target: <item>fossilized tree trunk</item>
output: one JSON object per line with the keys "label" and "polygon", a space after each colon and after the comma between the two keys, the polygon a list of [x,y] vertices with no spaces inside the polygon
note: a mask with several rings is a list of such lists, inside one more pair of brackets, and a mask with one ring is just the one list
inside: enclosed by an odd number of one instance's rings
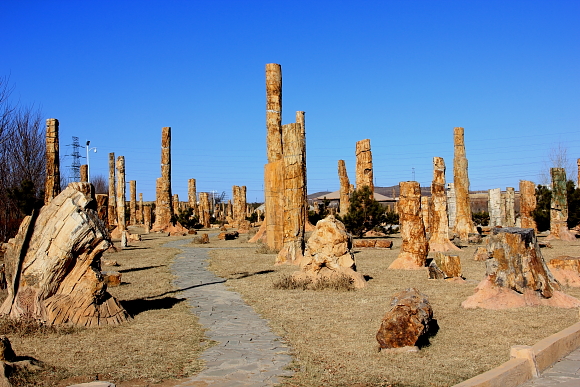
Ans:
{"label": "fossilized tree trunk", "polygon": [[129,224],[133,225],[137,224],[137,219],[136,198],[136,182],[135,180],[131,180],[130,182],[129,180],[130,192],[130,217]]}
{"label": "fossilized tree trunk", "polygon": [[489,224],[490,227],[502,226],[501,205],[501,190],[502,189],[498,188],[488,190],[488,210],[490,219]]}
{"label": "fossilized tree trunk", "polygon": [[106,290],[105,282],[100,270],[100,256],[109,247],[108,232],[97,216],[95,202],[91,196],[91,187],[89,183],[75,183],[71,184],[36,214],[25,218],[16,237],[10,241],[6,256],[6,274],[8,285],[8,295],[0,309],[0,313],[14,318],[31,317],[44,321],[48,325],[69,324],[88,327],[110,325],[117,325],[129,319],[128,314]]}
{"label": "fossilized tree trunk", "polygon": [[532,215],[532,213],[536,208],[535,184],[531,181],[522,180],[519,185],[520,191],[520,210],[521,228],[532,228],[537,232],[537,226],[535,221]]}
{"label": "fossilized tree trunk", "polygon": [[552,191],[550,211],[550,233],[548,237],[550,239],[559,239],[567,241],[573,241],[576,239],[574,234],[570,232],[567,225],[568,215],[568,210],[566,184],[566,174],[564,168],[551,168],[552,187]]}
{"label": "fossilized tree trunk", "polygon": [[209,196],[207,192],[200,192],[199,195],[200,202],[199,205],[199,209],[200,217],[199,221],[203,226],[205,228],[210,228],[210,209]]}
{"label": "fossilized tree trunk", "polygon": [[513,187],[506,187],[505,204],[505,220],[504,227],[515,227],[515,191]]}
{"label": "fossilized tree trunk", "polygon": [[578,159],[577,160],[577,183],[576,187],[579,188],[580,188],[580,158]]}
{"label": "fossilized tree trunk", "polygon": [[246,200],[246,186],[236,186],[234,185],[232,189],[233,194],[232,217],[237,227],[238,222],[245,220]]}
{"label": "fossilized tree trunk", "polygon": [[465,152],[464,133],[464,129],[457,126],[454,130],[454,184],[456,200],[456,215],[454,232],[458,235],[461,240],[467,241],[469,233],[476,233],[477,231],[473,222],[470,204],[469,192],[468,163]]}
{"label": "fossilized tree trunk", "polygon": [[306,155],[306,144],[305,115],[305,111],[296,111],[296,123],[301,125],[301,135],[304,140],[302,144],[303,146],[302,153],[304,161],[303,166],[303,176],[305,177],[304,188],[304,201],[305,221],[305,229],[309,227],[313,228],[308,219],[308,212],[309,208],[307,186],[307,177],[306,179],[307,174]]}
{"label": "fossilized tree trunk", "polygon": [[145,233],[149,233],[150,230],[152,225],[152,207],[149,205],[145,205],[143,208],[143,223],[145,231]]}
{"label": "fossilized tree trunk", "polygon": [[109,200],[108,199],[109,205],[108,214],[109,224],[113,225],[117,224],[116,200],[115,179],[115,157],[114,153],[109,153],[109,178],[108,182],[109,186],[108,192]]}
{"label": "fossilized tree trunk", "polygon": [[283,245],[276,259],[276,263],[288,263],[299,264],[304,254],[304,233],[306,220],[305,193],[306,188],[305,163],[305,139],[300,123],[294,123],[283,126],[284,173],[284,187],[285,191],[283,195],[284,202],[283,213]]}
{"label": "fossilized tree trunk", "polygon": [[88,165],[86,164],[84,164],[80,166],[80,182],[88,182]]}
{"label": "fossilized tree trunk", "polygon": [[266,114],[267,136],[267,158],[269,163],[282,159],[282,129],[281,125],[282,109],[282,81],[281,64],[270,63],[266,65]]}
{"label": "fossilized tree trunk", "polygon": [[117,196],[116,200],[117,202],[117,226],[121,236],[121,247],[127,247],[126,230],[125,205],[126,207],[126,194],[125,171],[125,161],[124,156],[118,156],[116,164],[117,184],[117,190],[116,188]]}
{"label": "fossilized tree trunk", "polygon": [[138,224],[143,224],[143,194],[141,193],[139,193],[139,200],[136,218]]}
{"label": "fossilized tree trunk", "polygon": [[364,186],[368,186],[371,193],[374,193],[373,171],[372,156],[370,143],[370,139],[364,139],[356,143],[356,149],[355,153],[356,157],[356,190],[360,189]]}
{"label": "fossilized tree trunk", "polygon": [[161,177],[157,180],[155,220],[152,231],[158,231],[163,230],[172,225],[171,220],[173,213],[171,186],[171,127],[162,127],[161,150]]}
{"label": "fossilized tree trunk", "polygon": [[428,244],[421,216],[421,192],[419,183],[414,181],[400,182],[400,187],[399,214],[402,243],[398,257],[389,267],[389,269],[419,269],[425,267],[425,264],[428,252]]}
{"label": "fossilized tree trunk", "polygon": [[108,195],[104,194],[96,194],[95,196],[97,208],[97,214],[99,218],[100,219],[101,219],[106,227],[109,225],[108,218]]}
{"label": "fossilized tree trunk", "polygon": [[46,120],[46,165],[45,192],[44,203],[47,204],[60,193],[60,175],[59,152],[59,120],[52,118]]}
{"label": "fossilized tree trunk", "polygon": [[188,200],[190,207],[192,210],[192,215],[194,216],[198,216],[199,220],[199,216],[197,202],[196,183],[196,179],[189,179],[188,182]]}
{"label": "fossilized tree trunk", "polygon": [[346,168],[344,160],[338,160],[338,172],[340,184],[340,210],[339,212],[342,217],[347,214],[350,202],[349,200],[350,192],[350,182],[348,177]]}
{"label": "fossilized tree trunk", "polygon": [[265,169],[266,182],[265,188],[265,204],[266,240],[268,246],[272,249],[278,251],[282,248],[284,235],[283,231],[284,215],[283,203],[284,183],[284,161],[280,160],[266,164]]}
{"label": "fossilized tree trunk", "polygon": [[422,196],[421,199],[421,215],[425,230],[426,234],[430,232],[430,226],[431,218],[430,214],[431,206],[431,198],[426,196]]}
{"label": "fossilized tree trunk", "polygon": [[449,183],[448,188],[446,192],[449,223],[449,229],[454,231],[456,220],[456,199],[455,192],[454,183]]}
{"label": "fossilized tree trunk", "polygon": [[180,207],[180,203],[178,194],[173,194],[172,205],[173,209],[173,213],[176,217],[178,215]]}
{"label": "fossilized tree trunk", "polygon": [[445,190],[445,166],[444,159],[440,157],[433,157],[433,179],[431,187],[431,224],[429,244],[430,251],[436,251],[459,250],[449,239],[449,227],[447,211],[447,198]]}

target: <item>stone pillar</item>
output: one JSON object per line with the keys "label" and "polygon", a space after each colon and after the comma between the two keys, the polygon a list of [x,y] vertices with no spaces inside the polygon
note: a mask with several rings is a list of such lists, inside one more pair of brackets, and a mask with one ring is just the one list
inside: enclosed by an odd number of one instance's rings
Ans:
{"label": "stone pillar", "polygon": [[88,165],[86,164],[84,164],[80,166],[80,182],[88,182]]}
{"label": "stone pillar", "polygon": [[282,107],[282,80],[281,65],[272,63],[266,64],[266,114],[267,136],[267,156],[268,162],[273,162],[282,159],[282,129],[281,125]]}
{"label": "stone pillar", "polygon": [[98,216],[108,228],[109,223],[108,220],[108,195],[104,194],[96,194],[95,197],[97,205],[97,214]]}
{"label": "stone pillar", "polygon": [[455,228],[456,218],[456,200],[454,184],[449,182],[448,187],[446,194],[447,198],[447,203],[449,222],[449,229],[452,230]]}
{"label": "stone pillar", "polygon": [[283,246],[276,259],[276,263],[286,263],[299,264],[304,255],[304,234],[307,217],[305,203],[306,178],[305,174],[305,140],[301,125],[298,123],[283,125],[284,175],[284,184],[285,191],[283,195],[284,202],[283,219]]}
{"label": "stone pillar", "polygon": [[210,228],[210,211],[209,196],[207,192],[200,192],[199,195],[200,202],[199,205],[199,209],[200,217],[199,221],[203,226],[205,228]]}
{"label": "stone pillar", "polygon": [[501,195],[501,190],[502,189],[498,188],[488,190],[488,210],[490,219],[489,224],[490,227],[502,226],[503,224],[502,222],[501,205],[502,200]]}
{"label": "stone pillar", "polygon": [[347,214],[350,202],[349,200],[350,192],[350,182],[348,177],[346,168],[344,160],[338,160],[338,172],[340,184],[340,208],[339,212],[341,217]]}
{"label": "stone pillar", "polygon": [[456,199],[456,218],[454,232],[458,235],[461,240],[467,241],[469,233],[476,233],[477,231],[473,222],[470,204],[469,191],[468,166],[468,161],[466,157],[464,139],[464,130],[461,126],[454,128],[454,184]]}
{"label": "stone pillar", "polygon": [[[303,168],[303,176],[305,176],[304,196],[305,218],[305,223],[309,224],[308,217],[307,215],[309,208],[307,188],[306,184],[307,180],[306,175],[307,177],[306,154],[306,142],[304,139],[302,153],[304,159]],[[301,137],[305,139],[306,138],[305,125],[305,111],[296,111],[296,123],[301,125]]]}
{"label": "stone pillar", "polygon": [[189,179],[188,182],[188,200],[190,207],[192,210],[192,215],[194,216],[198,216],[198,220],[199,218],[197,202],[196,183],[196,179]]}
{"label": "stone pillar", "polygon": [[355,153],[356,157],[356,190],[360,189],[364,186],[368,186],[373,194],[374,192],[373,171],[371,147],[370,144],[370,139],[364,139],[356,143],[356,149]]}
{"label": "stone pillar", "polygon": [[59,153],[59,120],[52,118],[46,120],[46,167],[45,190],[44,204],[47,204],[60,193],[60,176]]}
{"label": "stone pillar", "polygon": [[430,232],[430,214],[431,202],[431,198],[426,196],[422,196],[421,199],[421,215],[425,230],[426,234]]}
{"label": "stone pillar", "polygon": [[139,200],[136,218],[138,224],[143,224],[143,194],[141,193],[139,193]]}
{"label": "stone pillar", "polygon": [[121,236],[121,247],[127,247],[126,230],[125,207],[126,203],[125,184],[125,161],[124,156],[118,156],[116,164],[117,174],[117,190],[116,188],[117,196],[117,220],[118,228],[120,232]]}
{"label": "stone pillar", "polygon": [[128,183],[130,183],[130,217],[129,224],[133,225],[137,224],[137,220],[136,197],[136,180],[132,180]]}
{"label": "stone pillar", "polygon": [[564,168],[551,168],[552,187],[552,191],[550,211],[550,233],[547,239],[559,239],[567,241],[575,241],[575,235],[569,231],[567,224],[568,216],[567,191],[566,188],[566,174]]}
{"label": "stone pillar", "polygon": [[115,174],[115,157],[114,153],[109,153],[109,182],[108,180],[109,187],[108,194],[109,198],[108,203],[108,217],[110,225],[117,225],[116,205]]}
{"label": "stone pillar", "polygon": [[578,167],[577,172],[578,170],[577,175],[577,183],[576,187],[579,188],[580,188],[580,158],[578,159],[577,160],[577,169]]}
{"label": "stone pillar", "polygon": [[152,217],[152,207],[149,205],[145,205],[143,208],[143,223],[145,231],[145,233],[149,233],[152,223],[151,219]]}
{"label": "stone pillar", "polygon": [[502,226],[506,224],[506,197],[505,193],[502,193],[501,196],[500,205],[501,221],[500,225]]}
{"label": "stone pillar", "polygon": [[232,191],[233,200],[232,211],[232,217],[234,221],[235,225],[234,227],[238,226],[238,222],[245,220],[246,196],[246,186],[233,186]]}
{"label": "stone pillar", "polygon": [[534,182],[522,180],[519,185],[520,193],[520,210],[521,228],[532,228],[537,232],[537,226],[532,214],[532,213],[537,207],[535,192],[535,186]]}
{"label": "stone pillar", "polygon": [[180,203],[178,194],[173,194],[172,203],[173,210],[173,214],[176,216],[178,216],[179,211],[180,207]]}
{"label": "stone pillar", "polygon": [[420,184],[415,181],[409,181],[405,182],[400,182],[400,199],[398,205],[402,243],[398,257],[389,267],[389,269],[420,269],[425,267],[426,260],[429,248],[421,216],[421,195]]}
{"label": "stone pillar", "polygon": [[155,222],[153,226],[153,231],[157,231],[162,230],[171,225],[171,220],[173,213],[171,186],[171,127],[162,127],[161,150],[161,178],[157,179],[156,207]]}
{"label": "stone pillar", "polygon": [[506,187],[505,204],[505,213],[506,215],[505,220],[504,227],[515,227],[515,189],[512,187]]}
{"label": "stone pillar", "polygon": [[440,157],[433,157],[433,179],[431,187],[431,221],[429,247],[430,251],[438,251],[443,252],[449,250],[460,250],[449,239],[449,228],[447,208],[447,198],[445,188],[445,166],[444,159]]}

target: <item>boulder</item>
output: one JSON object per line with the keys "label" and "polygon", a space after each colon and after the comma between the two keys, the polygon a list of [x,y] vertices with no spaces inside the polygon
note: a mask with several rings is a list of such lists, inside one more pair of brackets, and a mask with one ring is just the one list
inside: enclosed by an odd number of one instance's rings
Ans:
{"label": "boulder", "polygon": [[109,271],[111,272],[102,272],[101,274],[103,275],[106,285],[110,287],[116,287],[121,285],[122,274],[118,272],[114,271]]}
{"label": "boulder", "polygon": [[440,252],[436,252],[434,260],[430,264],[428,268],[429,270],[429,279],[435,279],[458,278],[462,277],[461,262],[459,256],[453,255],[447,255]]}
{"label": "boulder", "polygon": [[237,231],[232,231],[234,232],[222,232],[218,235],[218,239],[223,240],[233,240],[237,238],[238,238],[239,234]]}

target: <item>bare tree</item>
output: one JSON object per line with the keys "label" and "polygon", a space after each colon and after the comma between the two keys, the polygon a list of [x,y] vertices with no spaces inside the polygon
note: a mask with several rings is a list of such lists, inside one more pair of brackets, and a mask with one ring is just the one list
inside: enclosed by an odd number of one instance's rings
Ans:
{"label": "bare tree", "polygon": [[90,180],[95,189],[95,194],[108,194],[108,179],[106,178],[101,174],[92,176]]}
{"label": "bare tree", "polygon": [[567,179],[575,175],[575,171],[574,169],[575,165],[572,160],[568,156],[568,148],[563,143],[559,142],[558,144],[550,148],[548,155],[548,161],[544,161],[544,166],[539,176],[540,185],[551,186],[551,179],[550,168],[565,168]]}

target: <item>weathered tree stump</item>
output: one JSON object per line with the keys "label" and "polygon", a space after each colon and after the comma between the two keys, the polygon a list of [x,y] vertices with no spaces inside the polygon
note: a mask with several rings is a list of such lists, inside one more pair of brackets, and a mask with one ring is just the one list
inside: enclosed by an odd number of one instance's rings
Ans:
{"label": "weathered tree stump", "polygon": [[459,256],[453,255],[447,255],[440,252],[435,253],[435,257],[429,266],[429,279],[438,279],[457,278],[461,278],[462,276],[461,262]]}
{"label": "weathered tree stump", "polygon": [[537,232],[537,226],[532,214],[532,213],[537,207],[535,192],[535,186],[534,182],[522,180],[519,185],[520,189],[520,210],[521,228],[532,228]]}
{"label": "weathered tree stump", "polygon": [[567,225],[568,215],[568,209],[566,185],[566,174],[564,168],[551,168],[552,186],[552,191],[550,211],[550,233],[547,239],[560,239],[566,241],[575,241],[576,238],[574,233],[570,232]]}
{"label": "weathered tree stump", "polygon": [[377,340],[381,349],[389,349],[420,346],[424,345],[428,343],[428,336],[433,334],[435,329],[432,309],[427,297],[414,288],[409,288],[394,295],[390,303],[390,309],[384,316],[380,328],[376,335]]}
{"label": "weathered tree stump", "polygon": [[346,168],[344,160],[338,160],[338,172],[340,184],[340,190],[339,215],[344,216],[348,211],[350,201],[349,196],[350,198],[350,182],[348,177]]}

